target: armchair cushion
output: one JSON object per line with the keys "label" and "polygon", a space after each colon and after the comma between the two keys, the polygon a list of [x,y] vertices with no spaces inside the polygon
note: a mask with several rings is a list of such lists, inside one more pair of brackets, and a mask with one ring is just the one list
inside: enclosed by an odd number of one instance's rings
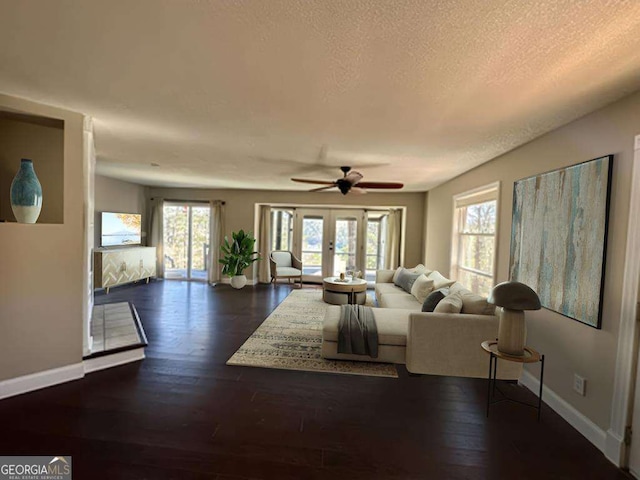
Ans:
{"label": "armchair cushion", "polygon": [[284,267],[277,266],[276,269],[276,273],[278,277],[283,276],[300,276],[302,272],[298,269],[291,267]]}
{"label": "armchair cushion", "polygon": [[276,282],[278,278],[288,278],[286,279],[296,278],[300,278],[300,284],[302,284],[302,263],[291,251],[285,251],[277,250],[271,252],[269,256],[269,263],[272,282]]}
{"label": "armchair cushion", "polygon": [[271,258],[275,263],[277,267],[292,267],[292,256],[291,252],[285,251],[272,251],[271,254]]}

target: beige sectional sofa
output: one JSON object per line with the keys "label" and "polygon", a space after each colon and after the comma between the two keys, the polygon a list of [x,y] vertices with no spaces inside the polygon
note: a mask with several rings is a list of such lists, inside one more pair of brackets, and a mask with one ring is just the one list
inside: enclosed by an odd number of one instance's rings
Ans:
{"label": "beige sectional sofa", "polygon": [[[498,338],[498,319],[494,312],[494,308],[486,303],[486,299],[473,294],[458,282],[448,281],[449,293],[462,298],[462,312],[458,313],[421,312],[422,303],[411,294],[393,284],[394,270],[378,270],[375,289],[378,308],[373,308],[378,331],[378,358],[362,355],[341,354],[337,352],[338,325],[340,318],[340,306],[330,306],[327,310],[323,325],[322,357],[329,359],[349,360],[404,364],[410,373],[484,378],[488,376],[489,356],[481,347],[482,341]],[[522,371],[520,363],[499,361],[497,371],[498,379],[518,379]],[[439,280],[433,284],[438,289],[446,279],[437,272],[433,273],[423,267],[425,274]]]}

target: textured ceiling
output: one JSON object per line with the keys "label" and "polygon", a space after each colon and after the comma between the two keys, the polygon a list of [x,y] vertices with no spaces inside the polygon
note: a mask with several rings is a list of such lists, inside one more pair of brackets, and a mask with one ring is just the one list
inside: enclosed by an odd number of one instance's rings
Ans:
{"label": "textured ceiling", "polygon": [[288,180],[290,176],[332,179],[340,175],[337,165],[360,166],[366,181],[404,181],[409,191],[424,191],[563,124],[640,88],[640,1],[555,0],[537,1],[316,0],[192,1],[156,0],[62,1],[0,0],[0,91],[94,116],[99,173],[148,185],[283,189],[307,189]]}

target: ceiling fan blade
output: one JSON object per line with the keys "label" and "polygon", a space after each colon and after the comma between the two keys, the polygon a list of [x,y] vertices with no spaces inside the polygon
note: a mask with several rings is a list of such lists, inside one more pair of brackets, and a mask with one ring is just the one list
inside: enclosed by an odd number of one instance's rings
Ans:
{"label": "ceiling fan blade", "polygon": [[334,188],[337,186],[335,185],[331,185],[327,186],[316,188],[309,190],[309,192],[317,192],[329,189]]}
{"label": "ceiling fan blade", "polygon": [[333,186],[336,183],[333,181],[317,180],[303,179],[295,178],[291,178],[291,180],[295,182],[306,183],[314,184],[331,185]]}
{"label": "ceiling fan blade", "polygon": [[375,189],[400,189],[404,187],[403,183],[391,182],[361,182],[357,185],[362,188]]}
{"label": "ceiling fan blade", "polygon": [[363,176],[362,174],[356,171],[351,171],[343,178],[351,183],[351,185],[355,185],[359,183],[362,180]]}
{"label": "ceiling fan blade", "polygon": [[363,194],[367,194],[367,192],[364,188],[356,187],[352,187],[349,191],[349,193],[358,194],[358,195]]}

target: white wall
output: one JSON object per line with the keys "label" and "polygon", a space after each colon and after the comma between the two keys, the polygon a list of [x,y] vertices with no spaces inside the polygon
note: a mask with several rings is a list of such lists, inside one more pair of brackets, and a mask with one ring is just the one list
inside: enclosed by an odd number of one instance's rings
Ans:
{"label": "white wall", "polygon": [[[640,91],[543,136],[430,191],[428,195],[428,209],[426,221],[426,264],[445,273],[449,271],[453,208],[453,195],[496,181],[501,181],[499,241],[497,255],[497,282],[508,280],[513,186],[514,180],[614,153],[611,203],[605,278],[602,329],[598,330],[545,309],[534,312],[527,312],[528,344],[546,354],[545,385],[602,429],[606,431],[609,426],[620,316],[622,281],[628,220],[634,136],[640,132]],[[587,395],[583,397],[571,390],[574,372],[584,376],[588,380]],[[531,367],[529,371],[538,377],[538,368]]]}
{"label": "white wall", "polygon": [[78,363],[82,360],[83,324],[84,227],[83,222],[83,116],[77,113],[38,104],[14,97],[0,95],[0,107],[29,114],[64,120],[64,223],[27,225],[14,223],[0,223],[0,380]]}

